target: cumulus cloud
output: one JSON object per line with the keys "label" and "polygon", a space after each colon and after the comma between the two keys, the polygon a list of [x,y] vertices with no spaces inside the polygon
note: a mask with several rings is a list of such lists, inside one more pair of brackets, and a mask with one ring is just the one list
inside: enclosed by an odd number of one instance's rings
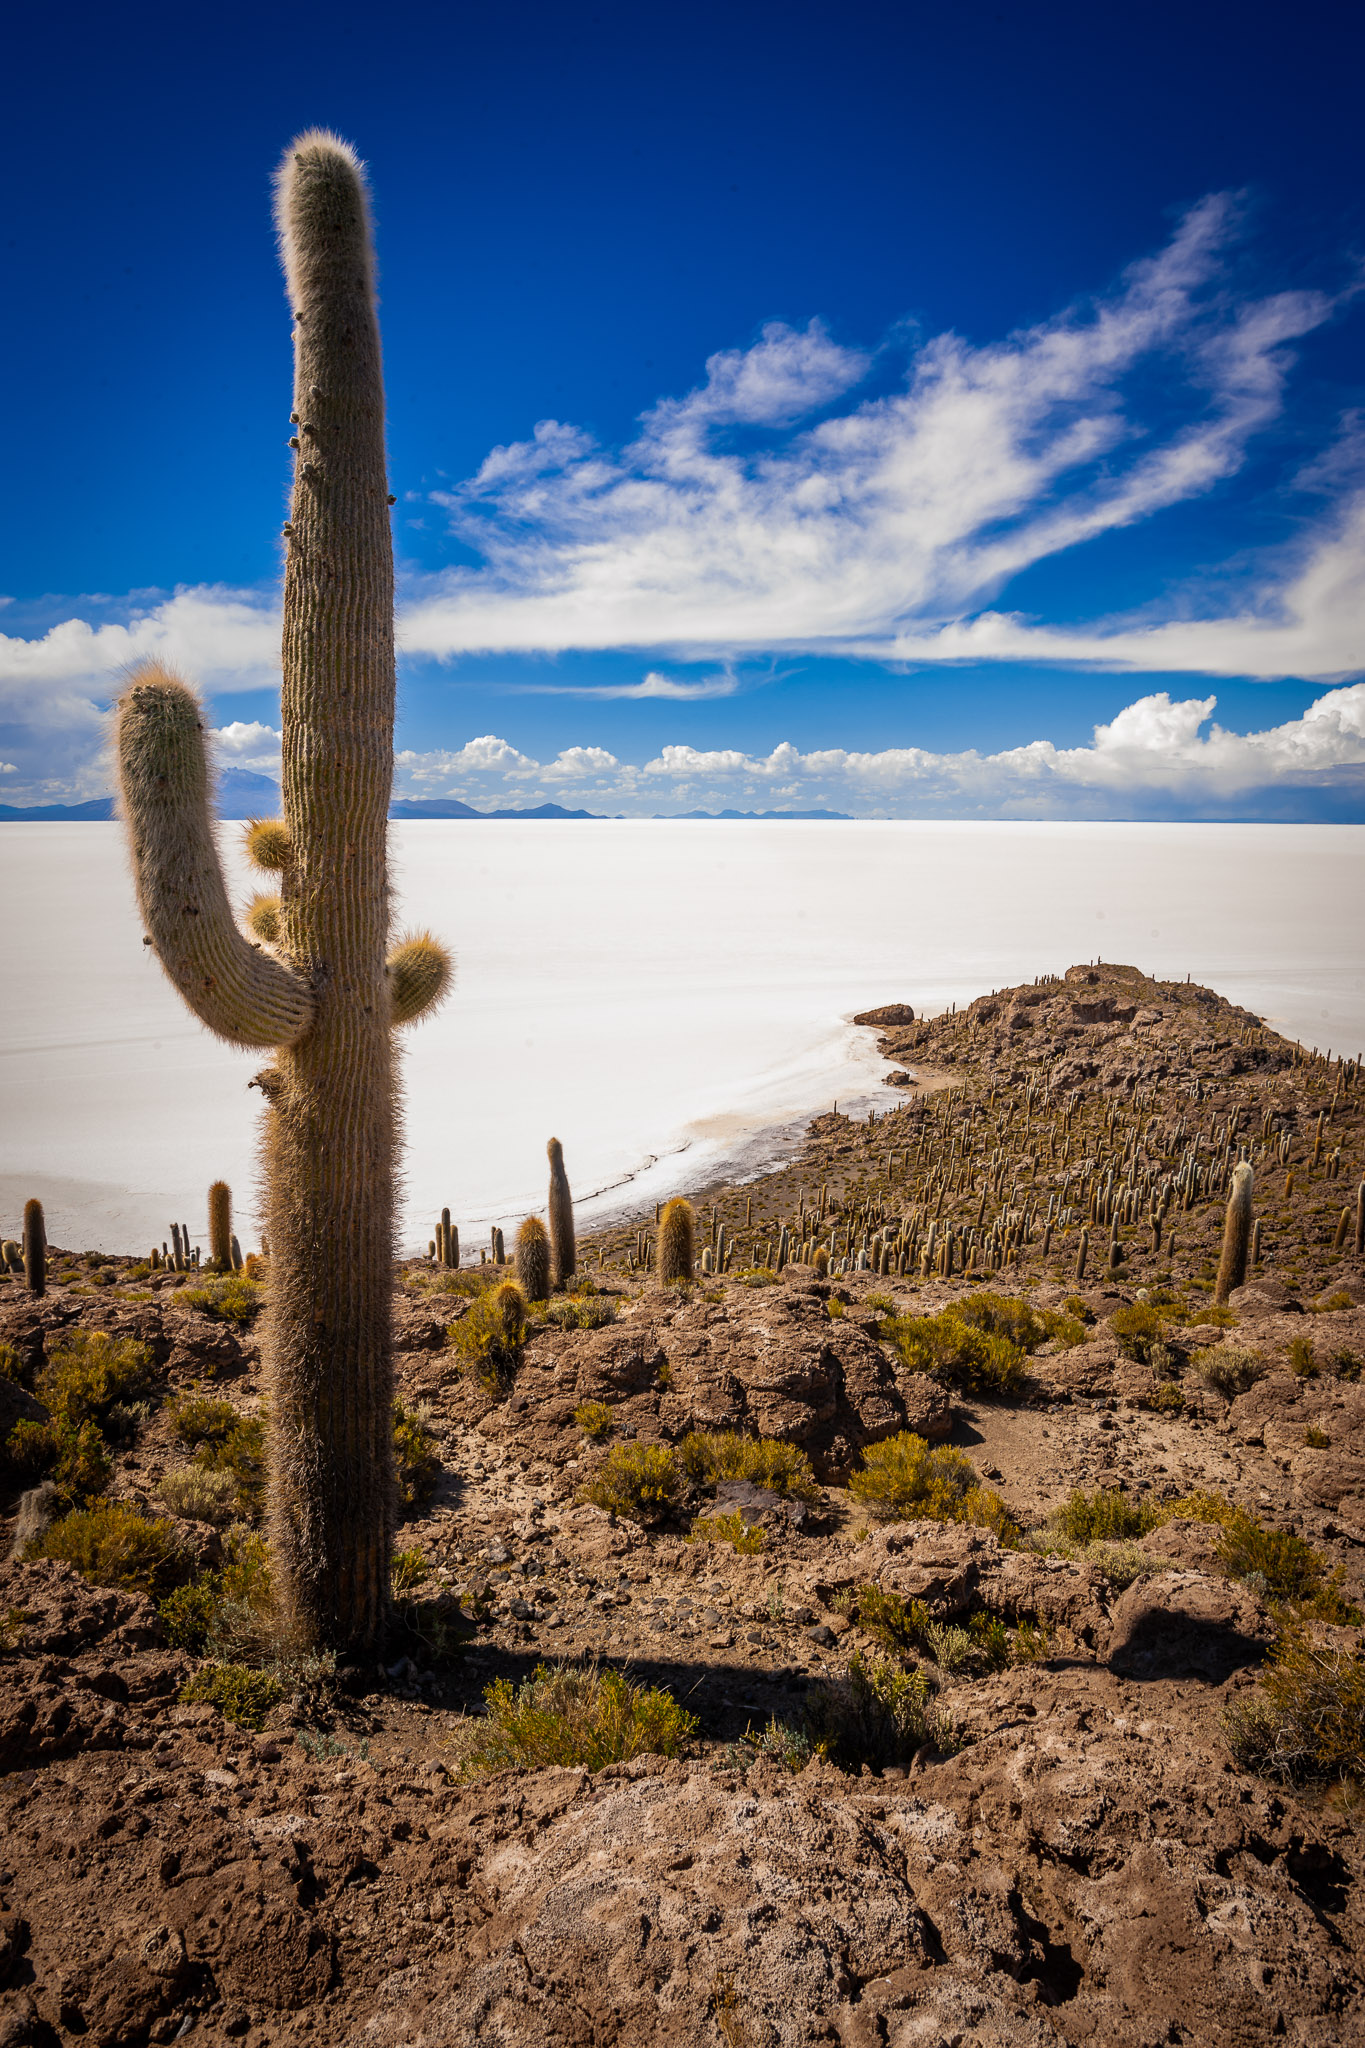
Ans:
{"label": "cumulus cloud", "polygon": [[279,776],[282,733],[263,722],[238,720],[216,729],[212,735],[219,766],[238,768]]}
{"label": "cumulus cloud", "polygon": [[[833,748],[804,752],[786,740],[764,754],[670,743],[637,768],[597,748],[568,748],[544,768],[508,747],[505,777],[527,795],[572,775],[593,781],[603,803],[646,814],[674,803],[722,808],[750,798],[760,806],[829,807],[879,815],[1175,815],[1247,802],[1252,812],[1266,809],[1268,792],[1298,792],[1302,816],[1343,796],[1358,806],[1365,793],[1365,683],[1325,692],[1302,716],[1259,732],[1235,734],[1214,723],[1216,696],[1174,701],[1167,691],[1146,695],[1094,730],[1089,746],[1060,748],[1046,738],[993,754],[971,749],[947,753],[909,747],[862,751]],[[401,760],[413,783],[449,777],[463,755],[406,755]],[[492,762],[503,742],[484,741],[482,759]],[[444,793],[468,795],[469,782]]]}

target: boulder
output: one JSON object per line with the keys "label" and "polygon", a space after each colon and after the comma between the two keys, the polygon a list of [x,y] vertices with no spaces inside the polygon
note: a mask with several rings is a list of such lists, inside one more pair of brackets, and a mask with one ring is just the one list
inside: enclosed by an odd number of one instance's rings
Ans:
{"label": "boulder", "polygon": [[1173,1571],[1138,1580],[1122,1595],[1114,1611],[1108,1662],[1118,1675],[1142,1679],[1193,1677],[1221,1685],[1234,1671],[1262,1658],[1274,1634],[1262,1608],[1245,1587],[1191,1571]]}

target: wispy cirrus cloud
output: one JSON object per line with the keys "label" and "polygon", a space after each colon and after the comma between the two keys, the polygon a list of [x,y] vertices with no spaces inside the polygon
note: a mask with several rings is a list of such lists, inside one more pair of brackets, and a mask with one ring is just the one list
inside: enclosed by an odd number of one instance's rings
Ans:
{"label": "wispy cirrus cloud", "polygon": [[597,700],[698,702],[730,697],[740,688],[740,680],[735,674],[723,673],[691,681],[673,678],[651,669],[635,684],[522,683],[512,686],[521,694],[567,695]]}
{"label": "wispy cirrus cloud", "polygon": [[[1207,491],[1242,465],[1250,439],[1280,413],[1294,343],[1331,316],[1332,297],[1298,290],[1239,301],[1224,272],[1239,223],[1236,202],[1222,195],[1193,208],[1160,254],[1133,266],[1112,293],[984,347],[945,333],[913,354],[902,391],[851,402],[871,359],[837,345],[816,321],[803,330],[772,324],[751,349],[714,355],[696,392],[654,406],[631,445],[613,453],[569,425],[544,421],[531,441],[495,450],[468,485],[432,495],[485,566],[449,572],[414,592],[402,628],[408,650],[440,657],[480,650],[658,647],[735,653],[790,648],[924,660],[956,658],[943,641],[1024,567]],[[1186,643],[1190,665],[1225,659],[1215,619],[1200,640]],[[1321,674],[1312,623],[1292,643],[1298,670]],[[1009,636],[979,636],[987,658],[1015,659]],[[1243,634],[1240,643],[1253,661],[1290,652]],[[1130,658],[1113,637],[1099,632],[1106,661]]]}

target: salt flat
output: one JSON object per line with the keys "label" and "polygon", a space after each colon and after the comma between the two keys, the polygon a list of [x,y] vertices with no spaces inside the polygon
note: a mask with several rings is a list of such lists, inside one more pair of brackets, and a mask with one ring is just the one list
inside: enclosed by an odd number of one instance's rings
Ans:
{"label": "salt flat", "polygon": [[[544,1140],[558,1134],[586,1222],[772,1155],[783,1130],[825,1106],[888,1100],[870,1034],[847,1023],[854,1010],[896,999],[929,1010],[1096,955],[1207,982],[1304,1042],[1356,1053],[1365,1043],[1365,951],[1360,943],[1365,827],[912,822],[734,823],[630,821],[590,823],[404,822],[391,828],[402,920],[434,928],[457,951],[457,989],[440,1016],[404,1035],[407,1137],[400,1245],[415,1250],[447,1202],[468,1245],[544,1201]],[[5,824],[0,829],[8,971],[0,1001],[0,1229],[13,1236],[26,1194],[45,1198],[53,1242],[74,1248],[133,1249],[163,1238],[172,1215],[202,1234],[208,1180],[227,1177],[251,1242],[257,1098],[245,1086],[264,1058],[223,1048],[190,1019],[143,944],[117,825]],[[225,853],[240,897],[251,891],[234,828],[224,828]]]}

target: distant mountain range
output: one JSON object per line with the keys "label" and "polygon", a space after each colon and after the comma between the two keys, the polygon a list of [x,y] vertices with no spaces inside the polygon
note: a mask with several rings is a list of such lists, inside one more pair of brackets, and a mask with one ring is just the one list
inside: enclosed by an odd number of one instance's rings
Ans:
{"label": "distant mountain range", "polygon": [[[393,819],[550,820],[601,820],[603,815],[547,803],[534,808],[480,811],[456,799],[394,799],[388,815]],[[274,779],[251,770],[231,769],[221,772],[217,784],[218,817],[228,821],[275,815],[280,808],[280,789]],[[0,805],[0,821],[56,822],[61,821],[109,821],[115,814],[113,797],[103,797],[77,804],[28,806]],[[845,820],[847,815],[825,810],[749,812],[728,809],[717,813],[703,811],[655,816],[710,821],[800,821]]]}
{"label": "distant mountain range", "polygon": [[[588,820],[599,816],[584,810],[570,810],[550,802],[531,809],[502,809],[484,813],[454,799],[417,800],[394,799],[389,814],[392,819],[489,819]],[[281,801],[279,785],[271,778],[253,771],[230,769],[221,772],[217,782],[217,813],[222,820],[233,821],[278,814]],[[114,798],[104,797],[77,804],[22,806],[0,804],[0,821],[54,822],[107,821],[115,816]]]}

